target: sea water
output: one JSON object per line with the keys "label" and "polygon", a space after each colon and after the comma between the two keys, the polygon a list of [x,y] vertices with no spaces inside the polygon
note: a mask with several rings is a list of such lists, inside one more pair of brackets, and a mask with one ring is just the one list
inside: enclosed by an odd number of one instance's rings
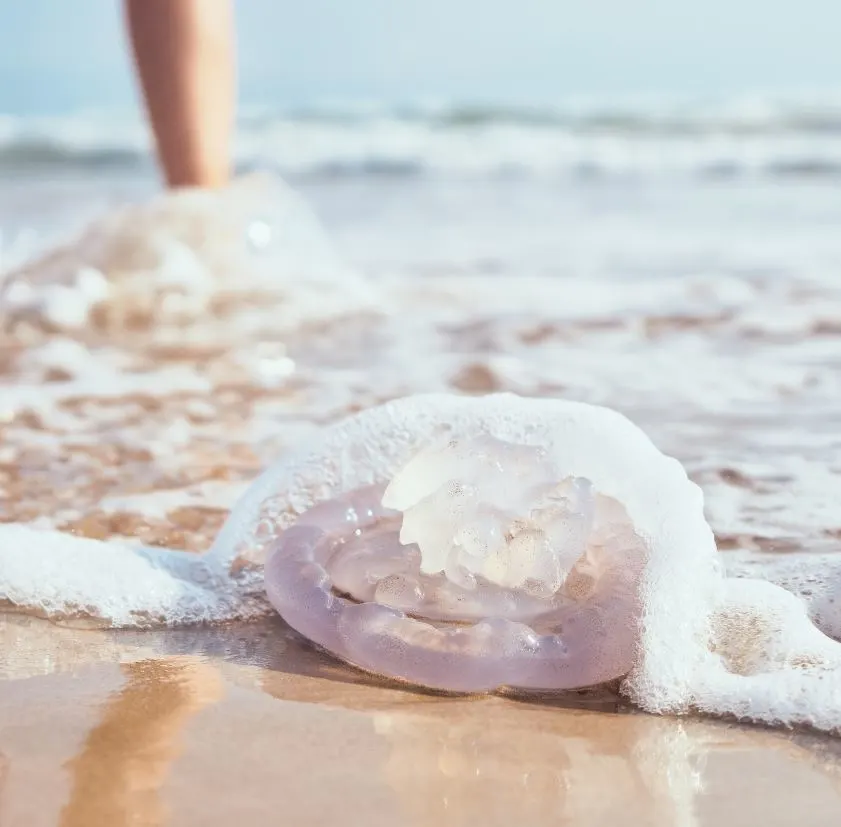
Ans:
{"label": "sea water", "polygon": [[[227,193],[160,199],[141,155],[111,151],[120,134],[108,129],[75,131],[72,124],[7,124],[2,204],[3,327],[0,338],[0,589],[6,598],[65,621],[86,614],[117,625],[250,616],[265,610],[257,581],[233,587],[158,549],[210,549],[228,514],[260,471],[318,439],[323,427],[390,399],[428,391],[474,395],[506,391],[608,405],[629,417],[700,486],[723,566],[733,574],[771,579],[806,597],[812,617],[832,634],[841,557],[841,280],[841,202],[837,197],[838,120],[829,107],[821,117],[754,109],[617,121],[554,111],[530,120],[509,112],[386,113],[358,119],[280,115],[240,134],[239,162],[274,167],[290,178],[295,190],[269,179],[245,177]],[[838,727],[826,709],[838,700],[836,682],[823,694],[808,695],[793,720]],[[785,722],[777,687],[742,713]],[[57,149],[50,163],[26,149],[46,129]],[[699,685],[698,705],[713,712],[725,689]]]}

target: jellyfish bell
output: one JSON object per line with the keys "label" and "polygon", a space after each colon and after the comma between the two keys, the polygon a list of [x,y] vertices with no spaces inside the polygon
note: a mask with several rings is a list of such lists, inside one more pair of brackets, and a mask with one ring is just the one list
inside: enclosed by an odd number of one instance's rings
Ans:
{"label": "jellyfish bell", "polygon": [[[291,626],[338,657],[362,669],[431,688],[463,692],[489,691],[502,687],[543,690],[586,687],[626,676],[638,660],[653,557],[664,558],[664,543],[689,560],[691,544],[700,544],[701,569],[712,571],[709,552],[716,550],[702,512],[700,493],[675,461],[666,457],[627,419],[609,410],[582,404],[501,395],[479,398],[417,396],[365,412],[333,429],[301,462],[291,490],[280,491],[282,501],[302,504],[297,516],[275,515],[277,529],[256,554],[267,552],[265,583],[269,600]],[[353,462],[337,461],[349,451],[357,458]],[[315,469],[320,469],[322,484],[315,486]]]}

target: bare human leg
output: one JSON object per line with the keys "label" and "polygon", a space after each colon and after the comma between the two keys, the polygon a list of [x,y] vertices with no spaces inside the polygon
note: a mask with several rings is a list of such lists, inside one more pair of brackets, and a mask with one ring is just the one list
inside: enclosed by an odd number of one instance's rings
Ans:
{"label": "bare human leg", "polygon": [[236,98],[235,39],[232,0],[125,0],[126,17],[138,73],[157,146],[158,155],[168,187],[219,187],[228,183],[231,167],[230,149]]}

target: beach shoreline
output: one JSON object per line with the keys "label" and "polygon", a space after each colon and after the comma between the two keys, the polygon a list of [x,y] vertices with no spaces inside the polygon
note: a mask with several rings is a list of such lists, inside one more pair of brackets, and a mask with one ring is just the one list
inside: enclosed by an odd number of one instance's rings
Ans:
{"label": "beach shoreline", "polygon": [[[100,315],[75,329],[57,331],[29,319],[0,339],[0,521],[97,540],[204,552],[256,474],[344,416],[387,400],[425,391],[477,394],[503,391],[611,405],[631,418],[702,487],[719,548],[767,561],[838,547],[837,332],[831,321],[841,298],[832,275],[841,251],[833,228],[841,217],[826,185],[807,182],[597,182],[395,180],[375,178],[311,182],[305,186],[339,251],[391,304],[375,318],[348,298],[341,269],[330,302],[301,275],[283,243],[266,257],[230,258],[230,247],[191,246],[196,235],[241,243],[242,217],[235,202],[207,215],[175,208],[109,236],[116,252],[103,266],[115,313],[136,307],[137,285],[165,289],[174,272],[196,275],[196,293],[211,309],[175,306],[194,317],[115,332]],[[299,824],[456,825],[471,823],[713,825],[834,825],[841,801],[837,739],[702,720],[643,715],[611,696],[579,696],[575,708],[554,698],[445,697],[382,684],[302,644],[276,616],[254,623],[131,631],[81,631],[16,614],[0,616],[0,824],[25,827],[119,824],[136,812],[149,824],[275,824],[280,816]],[[111,215],[114,203],[142,202],[154,186],[144,179],[114,187],[81,178],[65,190],[14,184],[3,226],[32,225],[46,235],[87,213]],[[25,548],[32,579],[37,586],[41,548]],[[99,610],[114,593],[90,583]],[[120,550],[105,546],[120,584]]]}

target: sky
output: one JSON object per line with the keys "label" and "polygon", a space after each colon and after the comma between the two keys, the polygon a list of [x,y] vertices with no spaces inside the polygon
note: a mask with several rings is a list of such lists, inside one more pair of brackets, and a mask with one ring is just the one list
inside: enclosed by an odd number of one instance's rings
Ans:
{"label": "sky", "polygon": [[[327,100],[406,102],[419,99],[516,102],[562,101],[577,97],[611,99],[644,96],[723,98],[748,94],[841,91],[841,2],[832,0],[469,0],[237,0],[241,98],[246,104],[291,105]],[[0,0],[0,112],[50,114],[81,110],[121,110],[135,105],[136,97],[123,35],[120,0]]]}

